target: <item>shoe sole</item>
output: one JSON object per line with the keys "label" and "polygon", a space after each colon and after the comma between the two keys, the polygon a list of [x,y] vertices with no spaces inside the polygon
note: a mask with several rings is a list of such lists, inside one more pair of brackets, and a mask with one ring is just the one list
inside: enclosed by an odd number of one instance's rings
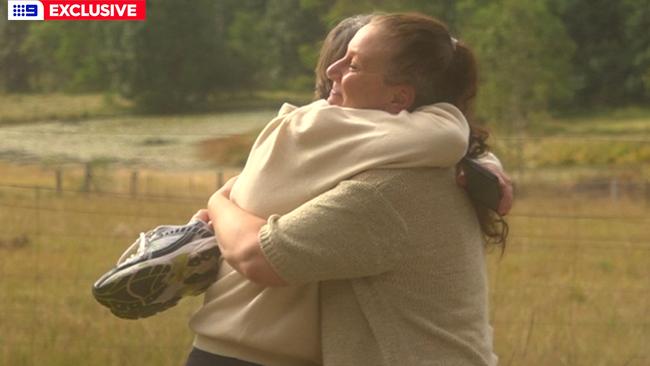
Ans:
{"label": "shoe sole", "polygon": [[[104,278],[97,281],[92,290],[94,296],[98,302],[109,308],[114,315],[126,319],[137,319],[151,316],[174,306],[185,296],[193,296],[203,293],[217,278],[220,254],[218,247],[214,244],[189,253],[172,253],[166,256],[149,260],[135,265],[127,270],[110,273]],[[206,242],[210,240],[215,241],[210,237]]]}

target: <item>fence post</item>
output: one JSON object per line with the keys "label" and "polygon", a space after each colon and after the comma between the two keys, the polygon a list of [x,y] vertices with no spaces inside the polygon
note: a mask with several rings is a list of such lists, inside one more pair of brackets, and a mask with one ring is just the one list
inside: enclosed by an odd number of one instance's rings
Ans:
{"label": "fence post", "polygon": [[223,186],[224,182],[224,174],[222,170],[219,170],[217,173],[217,189],[221,188]]}
{"label": "fence post", "polygon": [[62,172],[61,168],[57,168],[55,171],[56,193],[60,195],[62,192]]}
{"label": "fence post", "polygon": [[649,210],[650,208],[650,180],[647,180],[645,183],[645,206],[646,210]]}
{"label": "fence post", "polygon": [[83,192],[89,192],[92,183],[93,177],[92,167],[91,163],[86,163],[85,168],[85,174],[82,189]]}
{"label": "fence post", "polygon": [[131,172],[130,185],[130,190],[131,196],[136,197],[138,193],[138,172],[139,171],[135,170]]}
{"label": "fence post", "polygon": [[610,180],[610,199],[613,201],[618,201],[619,195],[619,182],[617,177],[615,177]]}
{"label": "fence post", "polygon": [[35,235],[37,238],[37,240],[40,240],[41,228],[40,216],[41,208],[41,191],[40,187],[35,187],[35,203],[36,211],[34,217],[35,215]]}

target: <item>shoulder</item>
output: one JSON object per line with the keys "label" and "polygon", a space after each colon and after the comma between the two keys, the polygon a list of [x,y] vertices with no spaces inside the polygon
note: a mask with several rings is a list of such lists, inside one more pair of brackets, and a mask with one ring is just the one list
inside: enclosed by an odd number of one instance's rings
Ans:
{"label": "shoulder", "polygon": [[[322,99],[302,107],[298,110],[303,110],[305,115],[309,115],[316,116],[320,118],[329,118],[341,121],[354,120],[352,121],[363,120],[371,120],[374,124],[385,121],[392,121],[399,118],[404,119],[405,117],[401,115],[392,114],[382,110],[374,109],[366,109],[346,107],[335,105],[331,105],[326,101]],[[408,115],[411,113],[403,112]]]}
{"label": "shoulder", "polygon": [[366,171],[355,176],[350,179],[351,184],[361,184],[369,186],[382,193],[392,195],[394,191],[414,191],[427,192],[433,190],[443,190],[456,189],[454,168],[403,168],[401,169],[377,169]]}
{"label": "shoulder", "polygon": [[448,103],[434,103],[436,104],[425,105],[418,108],[412,114],[430,114],[439,116],[444,117],[448,119],[459,120],[466,122],[466,119],[464,115],[457,107],[452,104]]}
{"label": "shoulder", "polygon": [[395,209],[398,214],[407,221],[414,220],[419,221],[426,217],[430,219],[435,218],[439,221],[447,221],[453,218],[464,221],[473,219],[475,215],[473,207],[464,190],[456,184],[454,168],[412,168],[410,169],[379,169],[367,171],[352,178],[348,184],[364,186],[366,191],[365,199],[381,200]]}

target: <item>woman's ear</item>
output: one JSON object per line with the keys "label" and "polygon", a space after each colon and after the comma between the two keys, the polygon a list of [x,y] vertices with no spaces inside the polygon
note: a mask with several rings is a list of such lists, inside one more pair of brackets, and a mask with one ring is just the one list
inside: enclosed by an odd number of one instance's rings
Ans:
{"label": "woman's ear", "polygon": [[402,84],[393,86],[392,99],[389,104],[388,108],[388,112],[393,114],[397,114],[403,110],[408,110],[413,104],[415,100],[415,89],[413,86],[406,84]]}

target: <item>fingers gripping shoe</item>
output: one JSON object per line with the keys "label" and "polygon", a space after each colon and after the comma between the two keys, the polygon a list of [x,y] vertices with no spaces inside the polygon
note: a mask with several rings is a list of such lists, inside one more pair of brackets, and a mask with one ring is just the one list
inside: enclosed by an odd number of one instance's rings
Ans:
{"label": "fingers gripping shoe", "polygon": [[181,298],[188,295],[197,295],[203,292],[216,280],[220,253],[211,226],[200,220],[193,220],[183,226],[160,226],[146,233],[141,233],[139,238],[127,249],[117,262],[116,267],[105,274],[94,283],[92,291],[97,301],[110,309],[113,314],[121,318],[134,319],[148,317],[176,305]]}

